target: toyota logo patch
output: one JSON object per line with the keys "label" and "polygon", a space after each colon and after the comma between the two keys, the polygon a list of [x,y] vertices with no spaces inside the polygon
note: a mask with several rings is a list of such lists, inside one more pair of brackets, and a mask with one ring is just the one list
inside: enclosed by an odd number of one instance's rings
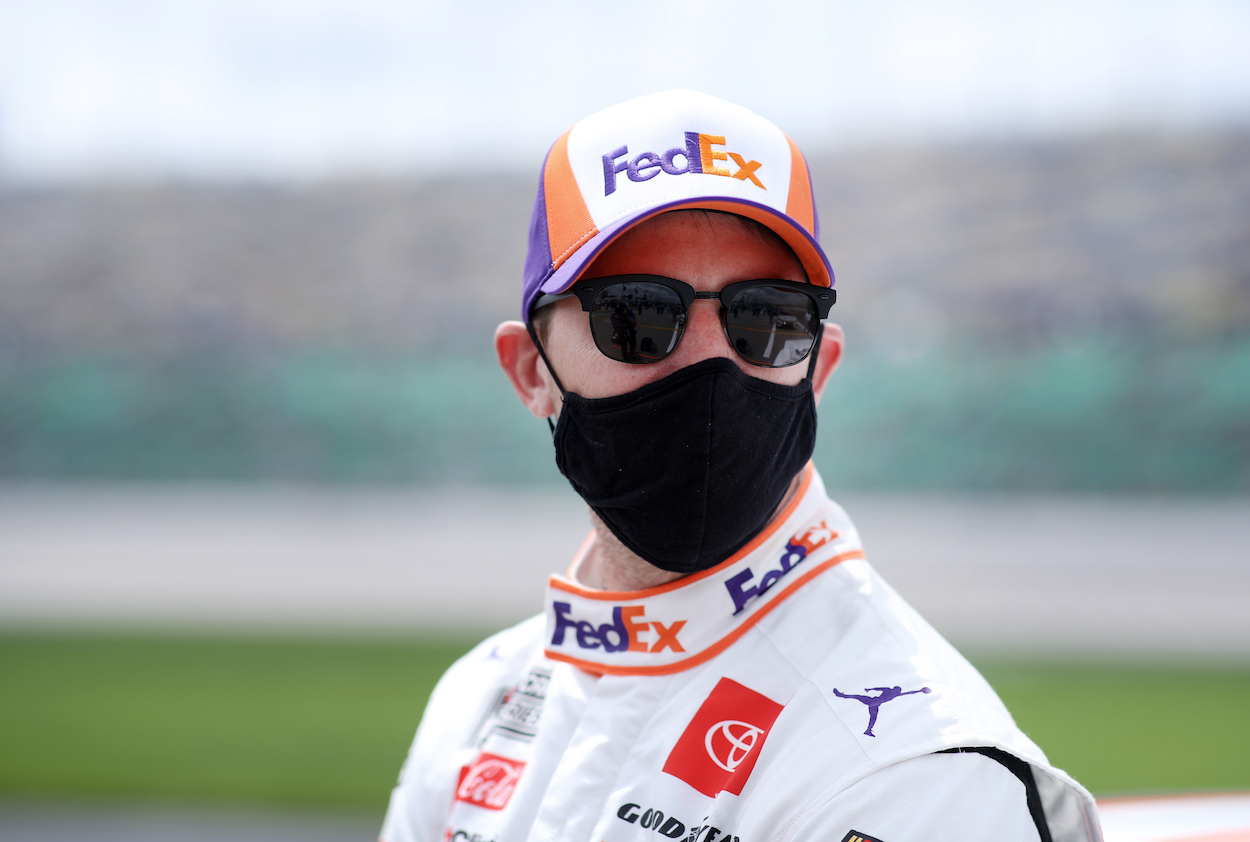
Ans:
{"label": "toyota logo patch", "polygon": [[764,733],[764,729],[739,720],[727,720],[717,723],[706,732],[705,744],[708,754],[716,765],[728,772],[733,773],[754,747],[760,735]]}
{"label": "toyota logo patch", "polygon": [[738,796],[750,776],[771,727],[783,709],[783,705],[731,679],[721,678],[696,713],[675,744],[662,770],[682,780],[703,794],[712,797],[724,790]]}

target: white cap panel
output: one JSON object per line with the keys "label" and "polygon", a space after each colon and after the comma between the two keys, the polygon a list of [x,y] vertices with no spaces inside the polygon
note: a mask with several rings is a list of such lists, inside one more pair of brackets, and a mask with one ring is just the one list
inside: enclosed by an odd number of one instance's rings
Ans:
{"label": "white cap panel", "polygon": [[[710,96],[684,91],[672,91],[635,99],[597,113],[576,124],[569,136],[567,148],[572,171],[590,214],[599,230],[641,209],[699,197],[729,198],[766,205],[782,212],[786,211],[792,163],[789,143],[781,131],[748,110]],[[722,173],[703,172],[705,163]]]}

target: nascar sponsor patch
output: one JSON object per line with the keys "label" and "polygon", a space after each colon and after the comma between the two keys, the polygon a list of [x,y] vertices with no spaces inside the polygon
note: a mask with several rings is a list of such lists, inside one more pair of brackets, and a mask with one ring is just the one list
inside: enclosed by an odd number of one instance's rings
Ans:
{"label": "nascar sponsor patch", "polygon": [[535,667],[530,669],[526,676],[513,687],[500,694],[483,724],[479,727],[475,745],[482,746],[491,736],[499,736],[523,742],[533,741],[538,732],[551,674],[549,669]]}
{"label": "nascar sponsor patch", "polygon": [[703,794],[713,798],[723,790],[738,796],[751,773],[769,732],[784,705],[728,678],[722,678],[700,707],[670,753],[662,770],[682,780]]}
{"label": "nascar sponsor patch", "polygon": [[485,752],[481,752],[469,765],[462,767],[456,791],[457,801],[492,810],[502,810],[507,804],[518,784],[526,763]]}

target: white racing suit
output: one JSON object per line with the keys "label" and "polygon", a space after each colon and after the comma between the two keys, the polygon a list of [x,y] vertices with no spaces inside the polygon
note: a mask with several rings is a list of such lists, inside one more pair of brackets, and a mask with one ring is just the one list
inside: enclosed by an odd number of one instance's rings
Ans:
{"label": "white racing suit", "polygon": [[544,614],[489,638],[456,663],[435,688],[390,803],[382,833],[383,842],[669,842],[759,842],[789,840],[916,842],[938,840],[1101,840],[1092,796],[1047,759],[1019,729],[984,679],[875,573],[864,558],[857,531],[809,465],[793,503],[734,557],[709,570],[646,591],[598,592],[575,583],[584,547],[568,577],[551,576]]}

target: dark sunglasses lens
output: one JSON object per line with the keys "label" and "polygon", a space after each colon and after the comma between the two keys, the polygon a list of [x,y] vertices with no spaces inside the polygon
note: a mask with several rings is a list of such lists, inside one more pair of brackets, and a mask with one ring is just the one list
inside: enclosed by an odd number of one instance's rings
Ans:
{"label": "dark sunglasses lens", "polygon": [[819,321],[815,303],[804,293],[783,287],[759,286],[742,291],[726,305],[725,326],[730,342],[741,357],[752,364],[769,367],[780,367],[794,364],[806,358],[813,346]]}
{"label": "dark sunglasses lens", "polygon": [[684,328],[686,311],[675,291],[663,285],[649,282],[624,282],[605,286],[596,294],[590,313],[590,322],[595,344],[603,354],[614,360],[631,363],[653,363],[666,357],[676,345]]}

